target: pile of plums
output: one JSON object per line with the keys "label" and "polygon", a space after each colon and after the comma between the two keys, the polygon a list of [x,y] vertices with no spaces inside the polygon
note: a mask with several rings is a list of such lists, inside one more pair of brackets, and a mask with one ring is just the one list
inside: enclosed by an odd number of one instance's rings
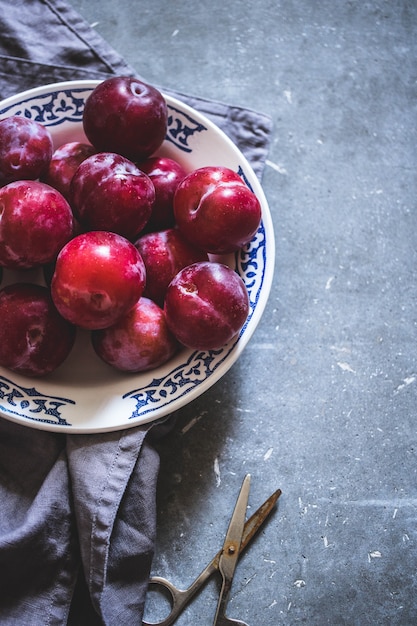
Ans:
{"label": "pile of plums", "polygon": [[[77,327],[90,330],[94,350],[102,360],[119,370],[135,373],[155,368],[169,360],[182,346],[202,350],[219,349],[238,334],[248,317],[249,301],[244,281],[233,269],[213,258],[238,250],[252,239],[261,221],[261,206],[256,196],[234,170],[214,165],[187,172],[179,162],[157,154],[166,136],[168,115],[165,99],[157,89],[133,77],[117,76],[101,82],[86,100],[83,116],[83,127],[88,143],[76,141],[54,148],[49,130],[36,121],[18,115],[0,120],[0,268],[22,272],[22,279],[0,289],[0,365],[29,376],[42,376],[55,370],[68,356],[74,344]],[[42,267],[42,285],[25,281],[25,270]]]}

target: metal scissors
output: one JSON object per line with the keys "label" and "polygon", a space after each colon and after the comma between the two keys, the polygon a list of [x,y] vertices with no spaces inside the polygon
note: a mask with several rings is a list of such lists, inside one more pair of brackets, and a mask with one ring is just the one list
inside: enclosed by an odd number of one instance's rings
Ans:
{"label": "metal scissors", "polygon": [[250,484],[250,477],[248,473],[244,479],[229,526],[222,549],[218,552],[206,567],[190,586],[186,590],[179,589],[166,579],[155,575],[150,580],[150,585],[155,589],[168,592],[171,604],[171,610],[167,617],[158,622],[142,622],[142,626],[169,626],[173,624],[183,610],[211,576],[219,571],[222,578],[222,584],[213,626],[248,626],[244,622],[228,618],[225,613],[235,570],[239,556],[253,538],[272,510],[281,494],[281,489],[276,490],[245,523]]}

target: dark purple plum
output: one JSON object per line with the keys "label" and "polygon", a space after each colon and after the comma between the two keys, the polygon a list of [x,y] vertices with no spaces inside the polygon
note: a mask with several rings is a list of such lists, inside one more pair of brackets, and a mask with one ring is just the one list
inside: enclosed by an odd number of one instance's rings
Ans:
{"label": "dark purple plum", "polygon": [[160,146],[166,137],[168,115],[166,102],[159,90],[135,77],[127,76],[116,76],[105,80],[95,88],[86,101],[83,116],[83,127],[88,140],[99,151],[116,152],[134,161],[139,161],[151,156]]}
{"label": "dark purple plum", "polygon": [[53,303],[50,294],[49,289],[43,286],[29,283],[15,283],[0,289],[0,365],[23,375],[33,377],[40,377],[50,373],[62,364],[71,351],[74,344],[76,333],[76,328],[60,316]]}
{"label": "dark purple plum", "polygon": [[244,325],[249,312],[249,299],[245,284],[240,276],[233,270],[224,264],[216,262],[199,262],[186,267],[175,276],[169,285],[166,293],[164,307],[168,326],[178,341],[189,348],[202,350],[219,349],[235,337]]}
{"label": "dark purple plum", "polygon": [[11,116],[0,121],[0,186],[18,180],[35,180],[41,177],[47,169],[53,153],[52,137],[46,127],[34,120],[20,116]]}
{"label": "dark purple plum", "polygon": [[185,177],[178,185],[174,199],[174,214],[178,227],[187,239],[208,252],[214,254],[225,254],[237,251],[251,240],[258,229],[261,219],[261,206],[257,197],[248,187],[237,173],[227,167],[209,166],[196,169]]}
{"label": "dark purple plum", "polygon": [[54,261],[61,248],[70,240],[74,233],[74,219],[69,203],[57,190],[46,184],[39,181],[23,180],[10,183],[0,188],[0,265],[12,269],[26,269],[40,266]]}
{"label": "dark purple plum", "polygon": [[70,198],[69,192],[71,181],[79,165],[87,158],[96,152],[92,145],[83,142],[75,141],[63,144],[54,151],[48,168],[42,180],[57,189],[68,201]]}
{"label": "dark purple plum", "polygon": [[167,362],[179,349],[179,344],[168,328],[163,310],[149,298],[142,297],[131,310],[112,326],[103,330],[97,330],[92,332],[92,343],[97,354],[103,361],[119,370],[129,372],[139,372],[153,369]]}
{"label": "dark purple plum", "polygon": [[128,159],[116,153],[100,152],[85,159],[78,167],[72,179],[70,190],[70,202],[76,218],[86,230],[108,230],[119,234],[133,241],[146,225],[150,217],[155,197],[155,188],[150,178]]}
{"label": "dark purple plum", "polygon": [[172,228],[175,224],[173,201],[175,192],[178,185],[185,177],[187,173],[180,163],[168,157],[152,157],[138,164],[139,168],[149,176],[155,187],[155,200],[150,218],[147,227],[148,231],[154,231]]}

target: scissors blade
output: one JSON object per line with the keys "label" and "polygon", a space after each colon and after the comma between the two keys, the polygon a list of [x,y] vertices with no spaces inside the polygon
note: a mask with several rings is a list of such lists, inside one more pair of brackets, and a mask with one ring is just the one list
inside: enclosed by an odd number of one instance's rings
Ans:
{"label": "scissors blade", "polygon": [[244,531],[241,544],[240,550],[241,554],[243,551],[251,541],[275,506],[278,499],[282,493],[281,489],[277,489],[252,515],[245,523]]}
{"label": "scissors blade", "polygon": [[244,479],[226,535],[221,555],[219,559],[218,569],[222,576],[223,582],[217,607],[214,625],[219,624],[221,619],[225,616],[225,611],[231,587],[234,574],[239,556],[245,526],[246,512],[248,502],[250,486],[250,475],[248,474]]}

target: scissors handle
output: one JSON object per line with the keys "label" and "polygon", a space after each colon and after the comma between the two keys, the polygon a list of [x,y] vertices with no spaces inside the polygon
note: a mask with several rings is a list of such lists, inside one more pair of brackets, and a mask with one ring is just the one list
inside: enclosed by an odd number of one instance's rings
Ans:
{"label": "scissors handle", "polygon": [[[240,620],[227,617],[225,613],[226,606],[226,602],[221,606],[220,606],[215,618],[214,626],[248,626],[248,624]],[[230,588],[223,586],[221,594],[225,594],[226,599],[229,594]]]}
{"label": "scissors handle", "polygon": [[158,622],[149,622],[143,621],[141,626],[169,626],[174,623],[177,618],[186,606],[209,578],[218,570],[218,561],[219,555],[217,555],[207,566],[194,581],[190,587],[185,590],[180,589],[175,586],[168,580],[162,577],[154,576],[150,578],[149,585],[159,589],[161,591],[165,590],[169,596],[171,607],[170,611],[166,618]]}

